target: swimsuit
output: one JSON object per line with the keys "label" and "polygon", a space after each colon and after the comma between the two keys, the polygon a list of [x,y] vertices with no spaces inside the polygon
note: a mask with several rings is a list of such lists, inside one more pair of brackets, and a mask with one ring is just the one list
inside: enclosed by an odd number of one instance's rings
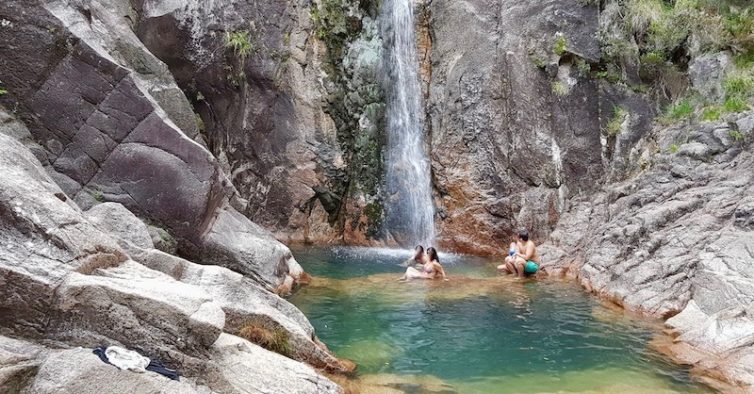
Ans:
{"label": "swimsuit", "polygon": [[530,260],[525,263],[524,268],[524,273],[527,275],[531,275],[535,274],[538,270],[539,269],[539,265],[535,262],[531,260]]}

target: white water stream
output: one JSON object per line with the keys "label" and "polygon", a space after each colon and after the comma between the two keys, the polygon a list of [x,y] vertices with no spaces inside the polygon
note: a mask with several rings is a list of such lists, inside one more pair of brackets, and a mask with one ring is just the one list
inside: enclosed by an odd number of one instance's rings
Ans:
{"label": "white water stream", "polygon": [[434,210],[432,195],[430,165],[425,144],[421,98],[422,94],[419,81],[414,18],[413,0],[387,0],[383,3],[382,16],[382,26],[386,47],[385,69],[386,75],[388,134],[387,173],[388,201],[386,206],[388,231],[399,243],[412,246],[416,244],[433,245],[435,239]]}

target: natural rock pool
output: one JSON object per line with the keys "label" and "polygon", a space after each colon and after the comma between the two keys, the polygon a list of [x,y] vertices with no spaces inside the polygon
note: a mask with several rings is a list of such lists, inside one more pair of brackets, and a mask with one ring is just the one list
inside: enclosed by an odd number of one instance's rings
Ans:
{"label": "natural rock pool", "polygon": [[550,280],[542,281],[520,280],[496,275],[493,261],[467,256],[440,256],[452,281],[446,282],[415,281],[406,283],[396,281],[403,269],[398,265],[410,255],[406,252],[378,249],[338,248],[333,249],[293,249],[296,258],[314,278],[310,286],[303,288],[290,300],[308,316],[320,337],[338,356],[358,362],[359,384],[362,392],[389,393],[395,392],[430,393],[647,392],[708,392],[706,388],[693,382],[687,370],[672,363],[650,348],[650,341],[662,331],[660,322],[629,318],[623,312],[604,306],[573,283]]}

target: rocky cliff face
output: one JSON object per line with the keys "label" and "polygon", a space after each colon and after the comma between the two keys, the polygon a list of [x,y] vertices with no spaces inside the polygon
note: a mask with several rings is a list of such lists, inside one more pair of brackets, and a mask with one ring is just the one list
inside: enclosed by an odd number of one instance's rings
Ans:
{"label": "rocky cliff face", "polygon": [[[169,69],[140,42],[128,22],[136,17],[134,9],[119,2],[58,1],[48,2],[8,2],[0,4],[0,38],[6,44],[1,48],[0,141],[0,234],[4,247],[0,257],[1,391],[40,393],[102,389],[120,393],[124,387],[162,387],[166,380],[155,375],[117,375],[87,350],[65,350],[77,346],[119,345],[137,350],[180,370],[187,378],[181,383],[164,386],[175,392],[287,392],[291,385],[304,392],[341,392],[340,388],[312,368],[335,372],[350,371],[354,366],[338,361],[316,337],[304,314],[274,293],[286,293],[305,275],[287,248],[265,230],[237,211],[234,190],[221,162],[208,150],[188,100],[175,83]],[[165,244],[177,243],[179,253],[203,265],[156,250],[145,221]]]}
{"label": "rocky cliff face", "polygon": [[[588,75],[579,72],[576,62],[596,62],[600,55],[595,35],[598,25],[596,7],[582,5],[576,1],[434,1],[426,5],[432,50],[426,64],[431,70],[428,91],[427,106],[432,144],[432,161],[440,223],[441,242],[447,247],[467,251],[493,253],[518,226],[529,227],[537,237],[545,237],[557,222],[565,199],[575,194],[589,191],[602,173],[597,85]],[[555,48],[560,39],[567,41],[565,48]]]}
{"label": "rocky cliff face", "polygon": [[715,377],[733,385],[749,385],[753,384],[750,364],[754,343],[750,339],[752,296],[751,270],[752,230],[751,222],[753,185],[751,144],[754,140],[754,113],[728,116],[727,121],[693,126],[685,125],[657,130],[638,142],[639,160],[632,165],[644,168],[641,174],[626,181],[609,185],[593,195],[572,200],[552,236],[552,242],[544,247],[548,273],[574,277],[588,289],[627,308],[670,319],[668,325],[678,337],[675,344],[666,349],[682,362],[694,365],[697,372]]}

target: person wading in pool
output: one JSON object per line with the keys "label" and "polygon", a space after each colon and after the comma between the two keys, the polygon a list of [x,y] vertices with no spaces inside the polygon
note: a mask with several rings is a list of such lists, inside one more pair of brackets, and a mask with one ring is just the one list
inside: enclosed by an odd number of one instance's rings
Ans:
{"label": "person wading in pool", "polygon": [[519,276],[527,276],[535,274],[538,270],[541,261],[535,243],[529,239],[529,235],[527,230],[520,230],[517,235],[516,241],[510,245],[509,255],[505,260],[505,264],[497,267],[499,270]]}
{"label": "person wading in pool", "polygon": [[448,281],[444,270],[439,261],[439,257],[435,248],[431,247],[427,249],[426,257],[426,261],[420,269],[417,269],[413,267],[408,267],[405,274],[398,280],[421,279],[436,279],[441,278],[446,281]]}
{"label": "person wading in pool", "polygon": [[423,266],[427,261],[427,255],[424,250],[423,246],[419,245],[415,249],[414,257],[407,260],[402,263],[401,262],[401,266],[406,267],[412,267],[421,268],[418,266]]}

